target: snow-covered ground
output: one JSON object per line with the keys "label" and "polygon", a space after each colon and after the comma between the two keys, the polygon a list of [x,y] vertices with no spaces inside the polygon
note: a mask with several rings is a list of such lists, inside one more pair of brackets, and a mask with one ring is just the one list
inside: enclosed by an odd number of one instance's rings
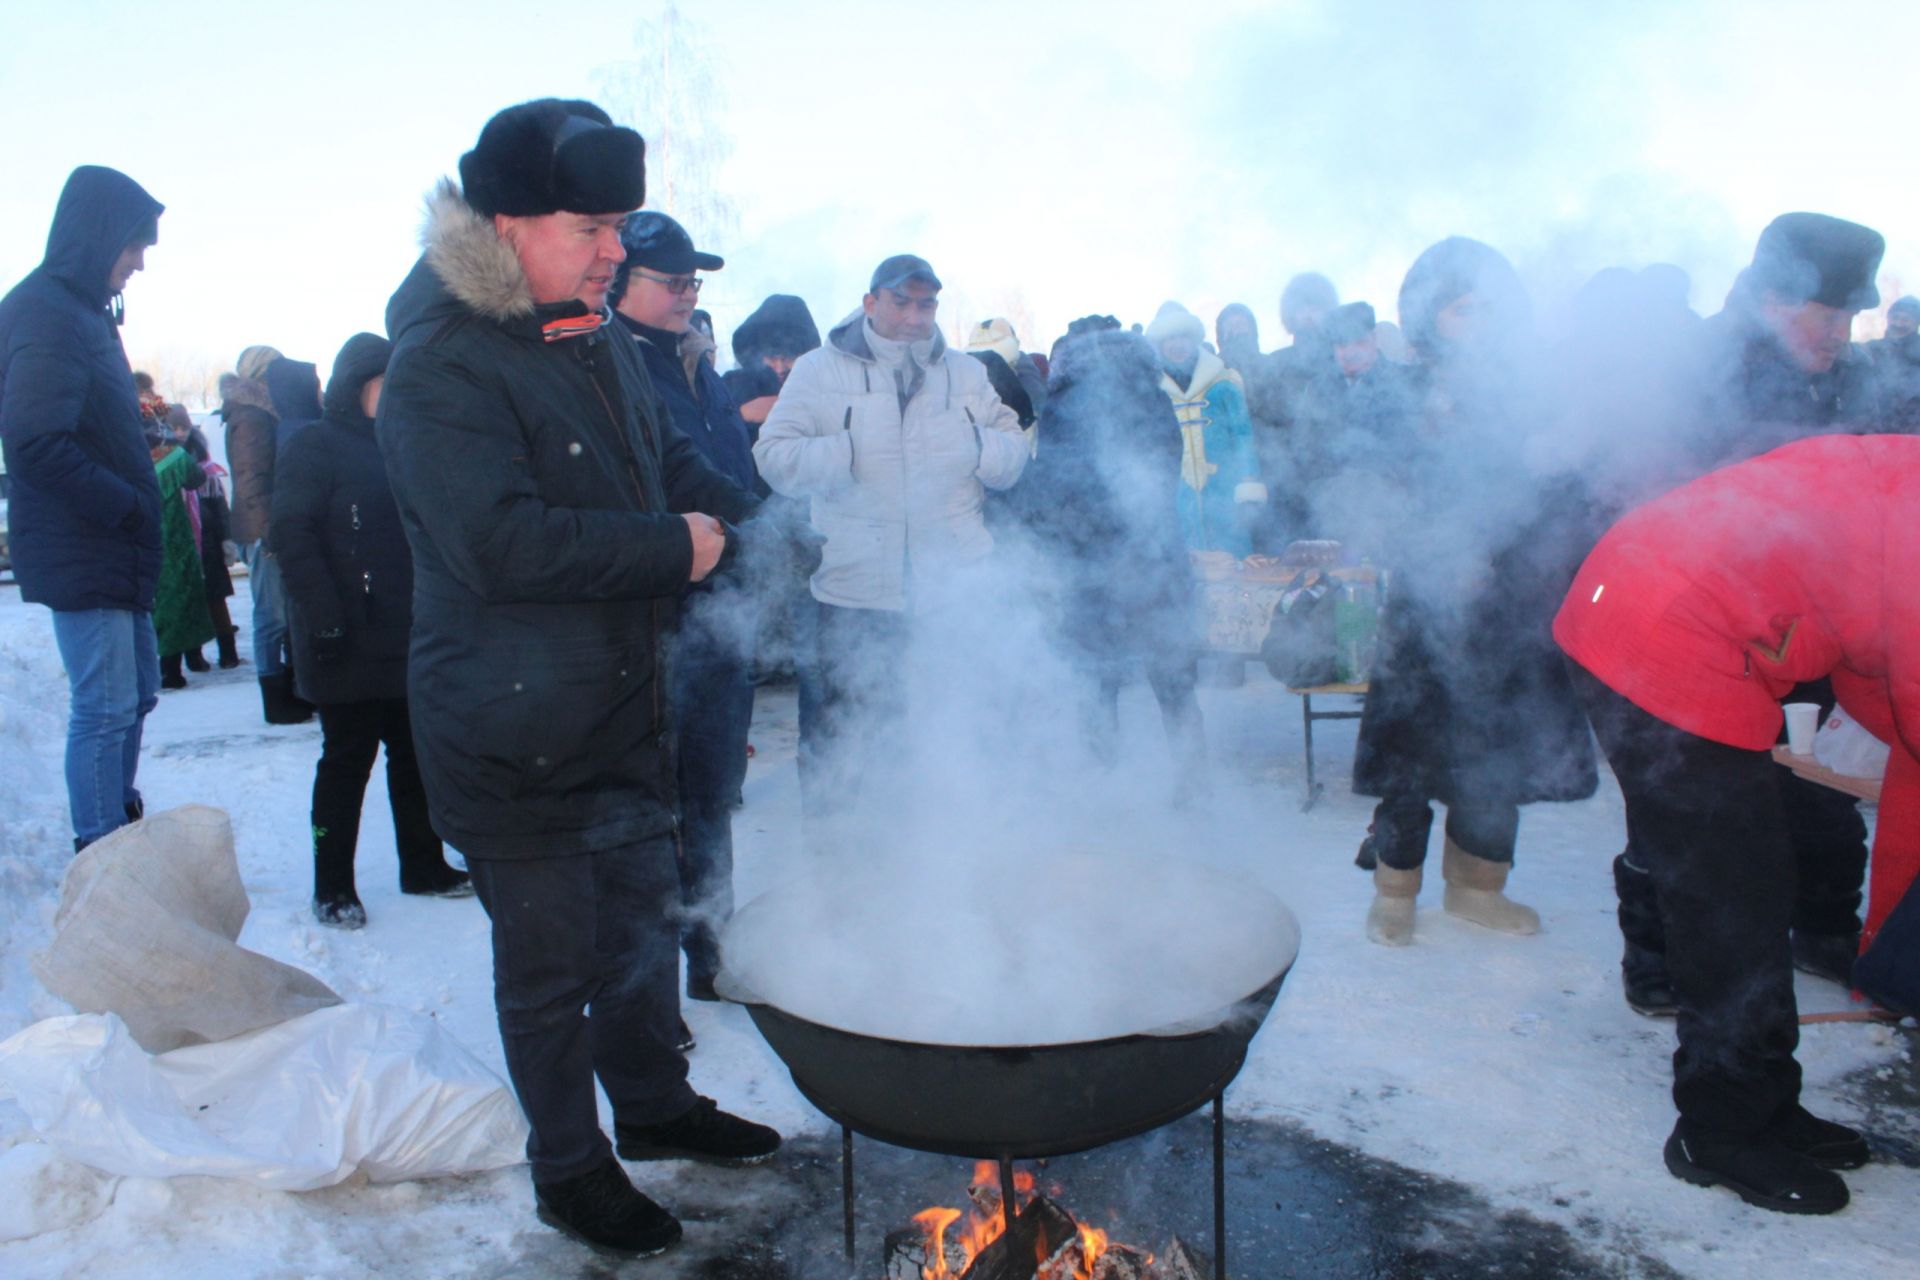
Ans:
{"label": "snow-covered ground", "polygon": [[[1591,1244],[1659,1259],[1684,1276],[1738,1279],[1916,1275],[1918,1170],[1885,1160],[1848,1176],[1854,1204],[1832,1219],[1788,1219],[1672,1180],[1659,1159],[1672,1116],[1667,1095],[1671,1024],[1638,1018],[1620,1000],[1609,861],[1622,842],[1619,799],[1609,782],[1591,802],[1528,810],[1514,894],[1542,910],[1547,931],[1531,940],[1496,936],[1445,916],[1428,890],[1414,948],[1376,948],[1361,933],[1371,882],[1351,866],[1369,806],[1336,784],[1309,813],[1300,812],[1304,757],[1298,702],[1254,667],[1244,685],[1202,693],[1220,784],[1206,807],[1165,818],[1147,798],[1113,801],[1102,838],[1161,841],[1170,855],[1199,857],[1265,884],[1293,906],[1305,934],[1300,959],[1227,1102],[1232,1114],[1282,1117],[1326,1138],[1477,1188],[1493,1202],[1575,1228]],[[290,1195],[207,1179],[108,1179],[44,1149],[15,1104],[0,1101],[0,1234],[34,1233],[0,1245],[0,1275],[18,1277],[456,1276],[493,1273],[533,1222],[524,1168],[436,1183],[372,1186],[357,1178],[327,1191]],[[359,934],[323,930],[310,919],[306,810],[319,729],[264,727],[250,666],[165,695],[149,723],[140,780],[151,810],[202,801],[230,811],[253,910],[242,944],[314,972],[347,998],[428,1012],[498,1070],[486,924],[477,902],[401,898],[379,770],[370,786],[358,870],[371,925]],[[46,614],[0,586],[0,1036],[68,1009],[36,984],[29,958],[47,942],[70,843],[60,765],[67,694]],[[744,900],[800,866],[792,691],[770,690],[758,702],[745,809],[736,816],[737,886]],[[691,1004],[694,1084],[726,1105],[796,1133],[826,1131],[738,1007]],[[1800,1053],[1814,1111],[1860,1122],[1867,1080],[1914,1072],[1906,1034],[1851,1023],[1806,1028]],[[1128,689],[1122,716],[1143,757],[1158,749],[1159,723],[1144,689]],[[1316,725],[1319,767],[1338,783],[1354,737],[1352,723]],[[1920,1126],[1912,1115],[1876,1114],[1872,1131],[1912,1153]],[[638,1183],[671,1205],[677,1166],[633,1167]],[[1801,978],[1803,1009],[1844,1008],[1836,987]],[[244,580],[232,612],[247,614]]]}

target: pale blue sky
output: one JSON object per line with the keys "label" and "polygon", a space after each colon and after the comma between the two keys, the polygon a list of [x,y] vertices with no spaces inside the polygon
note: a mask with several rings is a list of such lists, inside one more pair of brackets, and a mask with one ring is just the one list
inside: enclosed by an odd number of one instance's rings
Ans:
{"label": "pale blue sky", "polygon": [[[1599,266],[1673,260],[1694,273],[1696,309],[1713,311],[1766,219],[1788,208],[1816,208],[1876,225],[1890,240],[1884,281],[1920,282],[1920,190],[1907,71],[1920,51],[1920,4],[1347,2],[861,4],[686,0],[717,59],[722,93],[710,115],[734,147],[718,181],[739,212],[723,243],[695,224],[696,237],[730,261],[705,293],[724,336],[769,291],[802,293],[824,327],[854,305],[874,261],[902,249],[925,253],[949,284],[942,317],[954,324],[1009,309],[1031,319],[1026,345],[1044,348],[1073,316],[1096,310],[1142,321],[1171,296],[1208,318],[1232,299],[1255,308],[1268,346],[1280,344],[1276,296],[1291,273],[1317,268],[1391,317],[1399,276],[1423,246],[1452,232],[1485,238],[1520,264],[1546,308]],[[122,167],[168,205],[160,244],[128,291],[130,352],[161,369],[229,364],[242,345],[263,341],[324,365],[351,331],[380,328],[386,299],[413,259],[421,198],[499,107],[542,94],[595,96],[594,70],[632,54],[634,24],[662,6],[460,3],[224,4],[13,1],[0,11],[1,288],[35,265],[61,181],[78,162]]]}

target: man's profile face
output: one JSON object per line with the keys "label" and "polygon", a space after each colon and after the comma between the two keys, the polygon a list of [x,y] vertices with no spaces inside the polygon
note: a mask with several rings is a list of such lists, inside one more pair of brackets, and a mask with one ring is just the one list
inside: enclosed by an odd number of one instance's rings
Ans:
{"label": "man's profile face", "polygon": [[1765,324],[1795,367],[1808,374],[1824,373],[1831,369],[1850,339],[1852,321],[1856,312],[1811,301],[1790,303],[1771,293],[1763,296],[1761,312]]}
{"label": "man's profile face", "polygon": [[527,278],[535,303],[548,304],[577,299],[593,311],[603,308],[616,266],[626,257],[619,233],[626,214],[586,214],[560,212],[530,217],[494,216],[496,232],[512,247]]}
{"label": "man's profile face", "polygon": [[797,359],[795,355],[783,353],[763,355],[762,359],[764,364],[777,378],[783,387]]}
{"label": "man's profile face", "polygon": [[1890,339],[1902,339],[1912,336],[1920,327],[1920,312],[1908,308],[1889,312],[1886,323],[1886,337]]}
{"label": "man's profile face", "polygon": [[143,241],[135,241],[122,249],[110,270],[107,283],[109,295],[121,293],[133,274],[144,269],[144,254],[151,245]]}
{"label": "man's profile face", "polygon": [[1373,368],[1378,358],[1378,345],[1374,336],[1369,334],[1355,341],[1337,344],[1333,349],[1335,357],[1343,375],[1350,378],[1362,376]]}
{"label": "man's profile face", "polygon": [[938,303],[938,291],[924,280],[909,280],[896,287],[884,287],[866,296],[863,302],[864,310],[876,333],[889,341],[920,342],[932,337]]}

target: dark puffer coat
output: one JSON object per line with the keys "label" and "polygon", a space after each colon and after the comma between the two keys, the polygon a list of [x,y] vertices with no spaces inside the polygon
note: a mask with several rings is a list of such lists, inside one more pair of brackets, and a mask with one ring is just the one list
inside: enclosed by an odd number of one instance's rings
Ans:
{"label": "dark puffer coat", "polygon": [[1191,649],[1196,646],[1194,579],[1177,509],[1183,438],[1178,420],[1161,384],[1157,353],[1138,335],[1116,331],[1071,338],[1057,350],[1048,402],[1040,426],[1041,447],[1009,497],[1042,555],[1054,562],[1063,590],[1062,630],[1073,647],[1100,663]]}
{"label": "dark puffer coat", "polygon": [[[270,546],[280,566],[291,609],[290,637],[301,696],[320,705],[404,697],[412,608],[413,577],[411,556],[371,420],[361,411],[360,394],[368,382],[384,373],[391,347],[383,337],[362,333],[351,338],[335,360],[321,420],[305,428],[287,445],[273,498]],[[317,633],[341,632],[342,653],[321,662],[314,651]]]}
{"label": "dark puffer coat", "polygon": [[60,610],[152,610],[161,563],[161,499],[152,459],[145,441],[130,367],[119,338],[108,289],[114,262],[135,236],[152,227],[163,208],[133,180],[112,169],[85,165],[71,174],[60,197],[42,263],[0,301],[0,432],[10,484],[9,534],[14,571],[24,599]]}
{"label": "dark puffer coat", "polygon": [[[1394,574],[1356,745],[1354,791],[1374,797],[1513,804],[1584,799],[1597,788],[1597,761],[1590,732],[1550,626],[1592,532],[1581,490],[1572,481],[1535,476],[1524,464],[1526,438],[1541,424],[1524,375],[1532,365],[1523,344],[1529,324],[1526,297],[1509,264],[1489,247],[1456,237],[1430,248],[1413,267],[1401,292],[1400,313],[1423,356],[1424,421],[1401,462],[1399,519],[1387,533],[1381,557]],[[1469,291],[1487,304],[1481,337],[1471,349],[1441,340],[1433,317]]]}
{"label": "dark puffer coat", "polygon": [[431,197],[424,255],[389,303],[386,322],[395,346],[375,429],[413,555],[415,589],[408,690],[416,743],[435,831],[470,857],[539,858],[605,850],[665,835],[675,826],[676,772],[660,651],[692,566],[692,536],[678,513],[699,511],[733,522],[751,514],[756,499],[712,469],[668,418],[649,382],[634,342],[615,327],[548,341],[544,324],[586,316],[578,302],[538,306],[512,252],[448,181]]}

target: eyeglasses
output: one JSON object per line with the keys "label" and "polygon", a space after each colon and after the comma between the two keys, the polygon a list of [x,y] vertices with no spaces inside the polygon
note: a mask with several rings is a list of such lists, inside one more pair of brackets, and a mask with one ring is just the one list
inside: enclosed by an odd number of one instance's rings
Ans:
{"label": "eyeglasses", "polygon": [[634,268],[632,273],[663,286],[673,295],[680,296],[690,292],[697,295],[704,283],[700,277],[691,274],[671,276],[656,275],[639,268]]}

